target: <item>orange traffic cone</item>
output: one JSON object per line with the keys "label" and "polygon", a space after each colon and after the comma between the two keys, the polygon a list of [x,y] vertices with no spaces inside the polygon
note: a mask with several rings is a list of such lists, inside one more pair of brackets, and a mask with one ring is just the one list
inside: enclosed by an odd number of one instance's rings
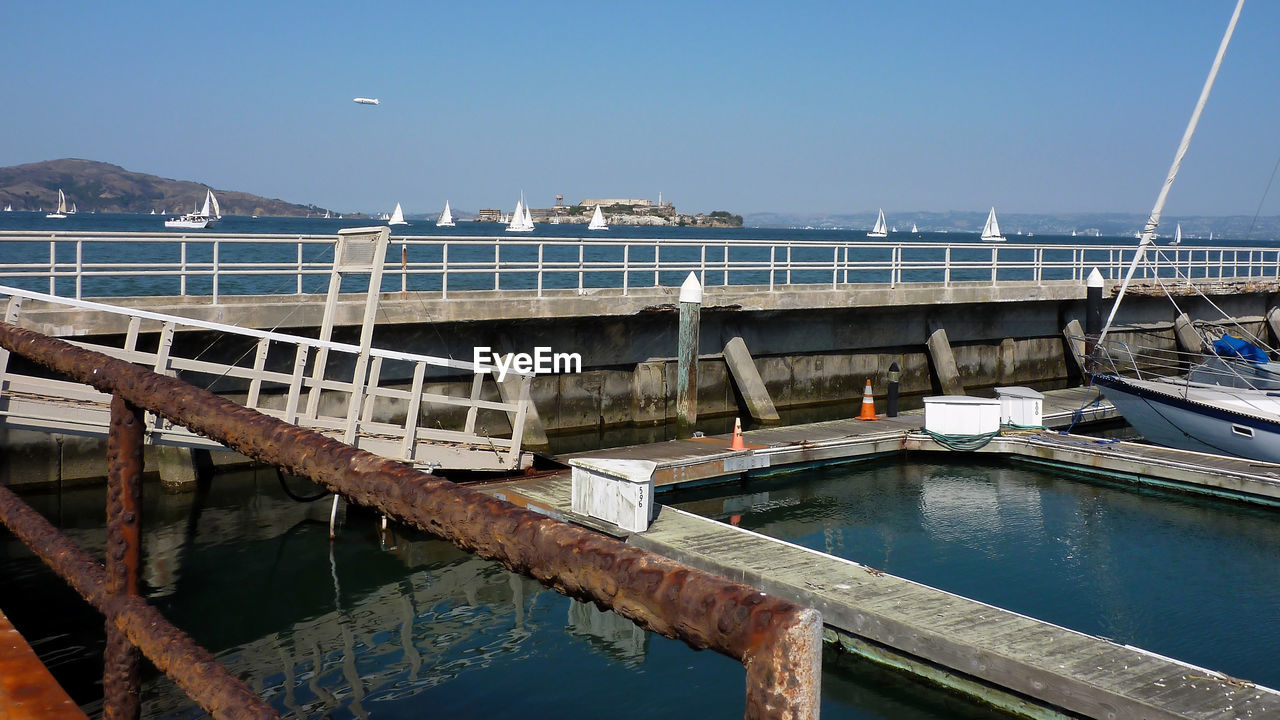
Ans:
{"label": "orange traffic cone", "polygon": [[740,418],[735,418],[735,425],[731,445],[731,450],[746,450],[744,437],[742,432]]}
{"label": "orange traffic cone", "polygon": [[872,389],[871,381],[867,379],[860,413],[857,419],[862,420],[877,420],[878,418],[876,414]]}

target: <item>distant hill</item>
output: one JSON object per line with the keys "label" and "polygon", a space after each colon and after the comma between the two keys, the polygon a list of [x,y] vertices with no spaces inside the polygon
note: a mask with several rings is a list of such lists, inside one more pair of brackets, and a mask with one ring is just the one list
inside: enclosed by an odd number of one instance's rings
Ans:
{"label": "distant hill", "polygon": [[[58,188],[62,189],[69,204],[74,202],[80,212],[148,213],[152,210],[170,214],[190,211],[196,203],[204,201],[206,185],[133,172],[112,164],[80,159],[61,159],[0,168],[0,206],[11,205],[16,210],[50,209],[56,206]],[[323,214],[327,209],[213,187],[224,215],[302,216]]]}

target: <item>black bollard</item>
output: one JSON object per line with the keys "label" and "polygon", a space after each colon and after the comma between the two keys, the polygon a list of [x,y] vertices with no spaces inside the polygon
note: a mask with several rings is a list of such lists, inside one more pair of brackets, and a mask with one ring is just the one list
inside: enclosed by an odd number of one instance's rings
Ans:
{"label": "black bollard", "polygon": [[888,385],[886,405],[886,417],[898,417],[898,403],[900,372],[899,365],[895,362],[890,365],[888,376]]}

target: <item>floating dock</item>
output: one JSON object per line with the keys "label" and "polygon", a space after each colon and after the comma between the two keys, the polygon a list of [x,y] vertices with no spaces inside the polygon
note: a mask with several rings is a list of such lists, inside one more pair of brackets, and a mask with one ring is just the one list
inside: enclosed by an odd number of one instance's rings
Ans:
{"label": "floating dock", "polygon": [[[887,574],[873,568],[672,508],[661,506],[647,532],[630,534],[571,512],[569,472],[487,486],[488,491],[518,504],[627,538],[627,542],[821,610],[828,640],[867,658],[906,670],[1019,715],[1043,718],[1280,718],[1280,692],[1140,649],[1071,630]],[[700,483],[911,451],[948,451],[921,431],[921,412],[875,421],[845,420],[746,432],[746,450],[729,450],[729,437],[702,438],[578,454],[574,456],[655,461],[655,485]],[[1280,466],[1047,431],[1016,430],[994,439],[978,452],[1006,454],[1036,462],[1079,467],[1111,477],[1263,502],[1280,502]],[[1091,390],[1081,388],[1045,393],[1045,425],[1068,426],[1077,421],[1114,418],[1114,410]]]}

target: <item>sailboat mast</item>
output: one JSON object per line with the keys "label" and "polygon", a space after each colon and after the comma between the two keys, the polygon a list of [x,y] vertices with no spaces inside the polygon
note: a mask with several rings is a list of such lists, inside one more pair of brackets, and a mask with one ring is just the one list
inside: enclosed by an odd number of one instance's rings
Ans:
{"label": "sailboat mast", "polygon": [[1160,191],[1144,229],[1138,248],[1117,293],[1110,312],[1096,344],[1101,345],[1111,326],[1126,290],[1148,246],[1152,244],[1167,197],[1196,128],[1236,25],[1245,0],[1238,0],[1233,13],[1199,97],[1172,163],[1167,177]]}

